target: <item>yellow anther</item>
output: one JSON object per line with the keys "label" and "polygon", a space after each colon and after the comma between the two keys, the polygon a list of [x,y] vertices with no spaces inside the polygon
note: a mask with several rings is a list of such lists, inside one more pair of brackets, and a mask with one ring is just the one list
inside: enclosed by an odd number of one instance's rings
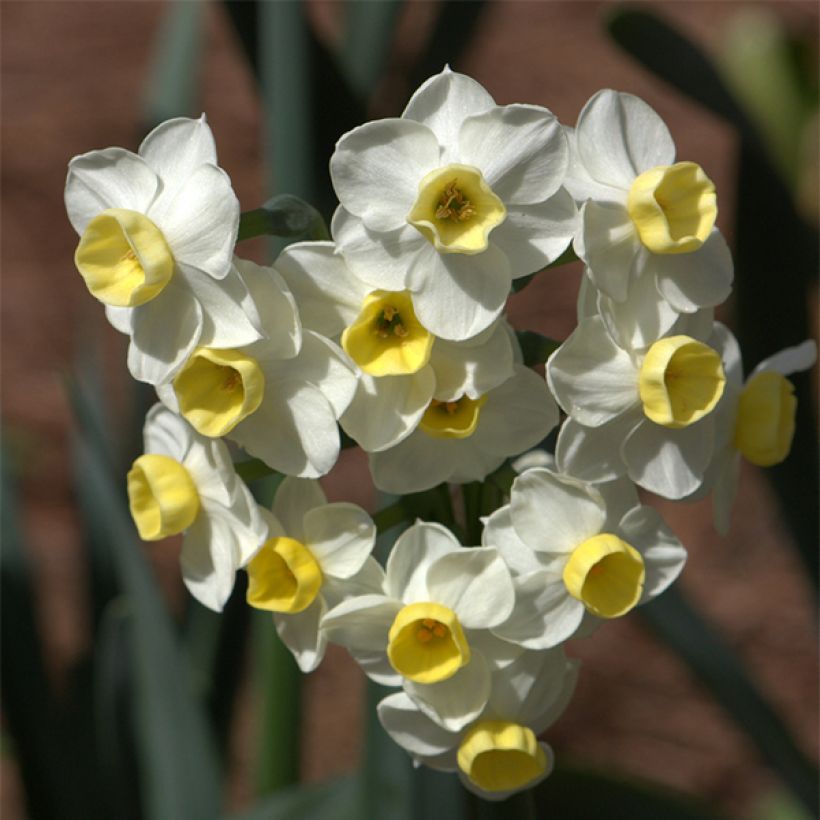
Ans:
{"label": "yellow anther", "polygon": [[433,638],[433,633],[427,629],[423,628],[420,628],[417,633],[417,638],[420,642],[425,643],[429,642]]}

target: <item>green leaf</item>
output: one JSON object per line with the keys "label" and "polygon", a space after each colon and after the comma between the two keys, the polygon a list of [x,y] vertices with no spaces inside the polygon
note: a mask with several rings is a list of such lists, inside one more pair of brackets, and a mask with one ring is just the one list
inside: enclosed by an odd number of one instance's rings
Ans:
{"label": "green leaf", "polygon": [[167,610],[136,540],[122,492],[112,478],[97,449],[91,446],[84,437],[78,437],[76,447],[82,478],[77,489],[93,535],[106,541],[112,550],[115,568],[133,611],[133,660],[136,684],[134,721],[136,727],[146,815],[149,820],[203,820],[218,816],[221,799],[221,779],[213,743],[200,705],[192,697],[185,663]]}
{"label": "green leaf", "polygon": [[245,461],[235,463],[234,466],[236,471],[239,476],[246,484],[276,475],[276,471],[266,465],[264,462],[257,458],[253,458]]}
{"label": "green leaf", "polygon": [[525,366],[531,367],[545,363],[551,354],[559,347],[561,343],[533,331],[516,331],[516,336],[522,351]]}
{"label": "green leaf", "polygon": [[690,605],[677,587],[671,587],[661,596],[638,610],[649,627],[674,651],[680,656],[735,722],[752,740],[762,758],[813,814],[817,812],[817,770],[797,746],[783,723],[752,682],[740,661],[705,619]]}
{"label": "green leaf", "polygon": [[344,777],[324,783],[306,786],[291,786],[280,790],[273,796],[261,801],[247,811],[229,816],[224,820],[360,820],[359,808],[360,800],[360,783],[356,777]]}
{"label": "green leaf", "polygon": [[402,0],[348,0],[345,4],[344,40],[341,58],[341,65],[352,87],[364,102],[369,99],[384,74],[398,14],[402,6]]}

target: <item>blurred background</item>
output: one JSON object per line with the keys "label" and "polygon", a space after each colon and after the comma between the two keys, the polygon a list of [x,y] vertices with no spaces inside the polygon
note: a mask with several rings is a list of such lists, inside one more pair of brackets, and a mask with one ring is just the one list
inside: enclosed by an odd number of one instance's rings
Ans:
{"label": "blurred background", "polygon": [[[415,86],[446,63],[480,81],[500,103],[527,102],[546,106],[569,125],[594,91],[606,86],[642,96],[669,125],[680,157],[700,163],[719,189],[719,224],[735,254],[737,292],[719,315],[739,334],[747,371],[777,349],[817,334],[818,119],[817,108],[818,5],[814,2],[649,2],[627,7],[607,2],[2,2],[2,414],[4,457],[2,802],[2,818],[206,817],[194,808],[163,814],[140,723],[175,715],[142,695],[152,635],[160,634],[191,677],[185,708],[215,736],[226,812],[240,813],[281,785],[322,782],[358,771],[370,730],[362,731],[372,707],[362,675],[343,651],[332,650],[317,673],[283,680],[257,657],[268,650],[282,668],[289,660],[270,645],[272,629],[232,610],[219,622],[186,598],[179,576],[177,541],[143,546],[148,568],[110,555],[112,532],[102,475],[116,475],[115,500],[124,496],[124,471],[141,449],[137,433],[150,398],[126,373],[124,340],[111,329],[72,265],[76,238],[65,216],[61,192],[71,156],[114,144],[136,150],[145,132],[166,117],[205,111],[243,210],[257,208],[274,193],[295,193],[332,212],[327,165],[336,138],[365,119],[398,115]],[[657,809],[648,817],[721,816],[767,820],[809,818],[818,748],[817,592],[816,382],[807,377],[798,386],[803,431],[788,466],[764,473],[745,464],[731,532],[723,539],[712,530],[710,502],[658,506],[691,555],[678,587],[683,597],[657,613],[616,621],[570,650],[584,662],[570,709],[546,736],[561,759],[612,778],[694,798],[685,815]],[[512,324],[561,340],[571,331],[580,271],[576,263],[540,275],[510,303]],[[362,453],[350,449],[323,483],[331,500],[350,500],[377,509]],[[271,693],[280,706],[301,702],[301,715],[280,738],[292,762],[271,761]],[[155,582],[172,619],[134,604],[134,583],[155,603]],[[256,239],[238,250],[259,262],[272,261],[272,244]],[[272,810],[258,818],[325,816]],[[91,451],[108,463],[111,473],[96,473]],[[620,817],[615,810],[578,817]],[[402,769],[390,783],[410,783]]]}

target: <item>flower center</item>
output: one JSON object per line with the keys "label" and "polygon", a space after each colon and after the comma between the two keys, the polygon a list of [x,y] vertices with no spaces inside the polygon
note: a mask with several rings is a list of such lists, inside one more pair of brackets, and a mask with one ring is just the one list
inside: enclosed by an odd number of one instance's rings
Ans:
{"label": "flower center", "polygon": [[127,486],[130,510],[141,539],[149,541],[158,540],[181,532],[189,527],[197,517],[200,507],[200,498],[196,487],[187,469],[172,457],[156,454],[145,454],[135,460],[127,476]]}
{"label": "flower center", "polygon": [[642,594],[645,577],[644,560],[639,552],[613,534],[603,533],[586,540],[574,549],[563,571],[563,580],[570,595],[581,601],[590,612],[602,618],[614,618],[625,614],[637,604]]}
{"label": "flower center", "polygon": [[198,432],[208,437],[217,437],[227,434],[241,421],[257,410],[264,396],[265,384],[264,373],[255,359],[232,349],[221,350],[206,348],[200,348],[191,355],[181,371],[173,380],[173,386],[181,413]]}
{"label": "flower center", "polygon": [[711,348],[686,336],[675,336],[658,340],[647,351],[639,372],[639,392],[645,415],[655,423],[673,429],[683,428],[701,419],[711,411],[722,397],[725,385],[725,376],[720,356]]}
{"label": "flower center", "polygon": [[784,460],[789,453],[794,433],[797,402],[792,383],[781,374],[773,371],[763,371],[751,378],[742,391],[739,401],[734,434],[735,446],[747,460],[759,466],[772,466]]}
{"label": "flower center", "polygon": [[470,660],[470,650],[461,626],[454,612],[448,608],[435,603],[415,603],[403,607],[396,616],[388,634],[388,657],[393,668],[403,676],[418,683],[429,684],[445,680],[451,677]]}
{"label": "flower center", "polygon": [[489,233],[506,219],[506,208],[486,182],[479,169],[472,166],[452,164],[429,172],[420,182],[418,197],[406,219],[440,252],[474,254],[487,250]]}
{"label": "flower center", "polygon": [[481,407],[488,400],[485,394],[477,399],[473,399],[463,396],[455,400],[443,402],[433,399],[421,419],[419,427],[422,431],[435,438],[465,438],[471,436],[475,431],[478,425]]}
{"label": "flower center", "polygon": [[92,219],[82,235],[75,253],[75,264],[92,295],[105,304],[123,307],[132,307],[144,304],[157,296],[170,281],[174,270],[174,259],[161,230],[149,219],[139,212],[123,209],[107,209]]}
{"label": "flower center", "polygon": [[716,194],[714,185],[698,164],[690,162],[683,162],[668,166],[658,166],[639,175],[632,184],[627,199],[627,209],[642,242],[652,253],[665,254],[687,253],[697,250],[706,241],[714,226],[717,213]]}
{"label": "flower center", "polygon": [[374,376],[405,375],[417,372],[428,363],[435,337],[426,330],[416,317],[409,292],[373,291],[365,298],[359,315],[351,326],[344,331],[341,338],[342,347],[363,371]]}
{"label": "flower center", "polygon": [[517,790],[546,774],[551,763],[531,729],[513,722],[497,720],[481,720],[469,729],[459,746],[457,757],[458,766],[470,780],[485,792],[501,792]]}
{"label": "flower center", "polygon": [[256,608],[281,613],[296,613],[304,611],[312,604],[321,589],[323,578],[321,568],[310,550],[302,543],[287,536],[268,539],[246,568],[249,578],[249,583],[246,597],[248,604]]}

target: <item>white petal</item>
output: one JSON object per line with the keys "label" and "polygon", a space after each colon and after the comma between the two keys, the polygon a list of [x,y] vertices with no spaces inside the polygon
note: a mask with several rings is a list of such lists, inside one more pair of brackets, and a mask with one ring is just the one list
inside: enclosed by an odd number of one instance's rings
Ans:
{"label": "white petal", "polygon": [[334,245],[328,242],[306,242],[291,245],[284,249],[274,264],[295,297],[304,326],[327,337],[336,337],[357,318],[364,297],[369,290],[356,278],[340,256],[336,255]]}
{"label": "white petal", "polygon": [[517,278],[539,270],[557,259],[569,246],[578,227],[578,213],[573,199],[565,189],[561,188],[545,202],[533,205],[517,205],[508,207],[506,220],[491,233],[491,243],[503,251],[510,264],[512,277]]}
{"label": "white petal", "polygon": [[133,313],[133,331],[128,352],[128,367],[134,379],[152,384],[168,381],[182,365],[198,343],[203,325],[202,308],[188,287],[172,280],[157,297],[135,309]]}
{"label": "white petal", "polygon": [[111,325],[119,332],[130,336],[133,331],[133,314],[134,308],[120,307],[105,305],[105,310],[106,316]]}
{"label": "white petal", "polygon": [[490,669],[481,654],[473,652],[470,661],[447,680],[433,684],[418,684],[406,679],[402,682],[405,690],[422,713],[441,727],[452,732],[458,732],[480,715],[486,704],[490,693],[491,683]]}
{"label": "white petal", "polygon": [[327,636],[320,626],[320,622],[326,611],[325,603],[320,593],[311,605],[302,612],[290,614],[275,613],[273,617],[278,635],[293,655],[302,673],[309,673],[317,668],[324,656],[327,644]]}
{"label": "white petal", "polygon": [[466,118],[495,106],[493,98],[478,82],[463,74],[446,70],[426,80],[414,93],[402,114],[402,118],[421,122],[432,130],[445,152],[449,150],[450,154],[442,157],[442,162],[459,161],[452,157],[452,151],[457,145],[459,129]]}
{"label": "white petal", "polygon": [[560,429],[556,446],[556,461],[559,471],[589,482],[610,481],[625,474],[626,467],[621,457],[620,448],[625,437],[640,420],[634,413],[628,413],[608,423],[595,427],[586,427],[568,417]]}
{"label": "white petal", "polygon": [[515,596],[509,569],[493,547],[474,547],[469,549],[462,549],[439,558],[430,566],[427,576],[427,587],[433,601],[440,603],[454,611],[463,627],[470,629],[490,628],[503,622],[512,611],[515,601]]}
{"label": "white petal", "polygon": [[817,345],[815,341],[810,339],[796,346],[787,348],[762,361],[754,370],[752,375],[765,371],[774,371],[786,376],[809,369],[813,366],[817,359]]}
{"label": "white petal", "polygon": [[429,600],[426,579],[427,572],[432,563],[444,555],[461,549],[461,545],[448,529],[439,524],[419,521],[403,532],[396,541],[387,560],[386,569],[385,588],[388,596],[409,603]]}
{"label": "white petal", "polygon": [[398,692],[383,699],[377,706],[378,717],[385,730],[396,743],[410,753],[421,757],[439,755],[456,746],[459,739],[457,733],[447,731],[436,724],[423,714],[406,693]]}
{"label": "white petal", "polygon": [[575,128],[564,126],[564,131],[568,141],[570,161],[563,185],[579,205],[590,199],[599,202],[610,202],[622,204],[626,201],[626,193],[624,189],[603,184],[593,179],[582,163],[577,150]]}
{"label": "white petal", "polygon": [[405,438],[415,429],[432,399],[436,381],[432,368],[424,367],[418,373],[406,376],[386,376],[375,378],[366,374],[362,374],[355,397],[339,421],[342,427],[367,452],[379,451],[392,447]]}
{"label": "white petal", "polygon": [[583,619],[584,607],[582,603],[569,595],[560,575],[549,571],[540,570],[515,579],[516,602],[514,611],[507,621],[493,630],[496,635],[529,649],[538,650],[549,649],[572,637]]}
{"label": "white petal", "polygon": [[563,181],[569,162],[569,150],[564,132],[554,115],[540,106],[515,104],[495,107],[466,119],[459,132],[459,156],[462,163],[478,167],[492,190],[505,204],[524,205],[541,203],[557,192]]}
{"label": "white petal", "polygon": [[486,251],[477,255],[450,254],[433,256],[434,263],[412,294],[413,305],[419,321],[435,336],[450,340],[462,340],[475,336],[486,328],[500,315],[509,292],[511,281],[508,262],[503,252],[490,244]]}
{"label": "white petal", "polygon": [[569,476],[557,474],[544,469],[531,469],[518,476],[512,485],[510,501],[512,524],[521,540],[535,551],[555,553],[568,553],[584,541],[600,532],[606,517],[606,510],[602,497],[594,487]]}
{"label": "white petal", "polygon": [[303,379],[317,386],[332,406],[337,419],[343,414],[353,399],[357,388],[358,380],[355,366],[341,348],[326,338],[312,331],[304,331],[303,342],[299,355],[291,360]]}
{"label": "white petal", "polygon": [[482,534],[482,545],[496,548],[511,571],[513,575],[523,575],[543,568],[539,558],[539,554],[521,540],[514,528],[512,522],[510,505],[508,504],[499,508],[484,520],[484,528]]}
{"label": "white petal", "polygon": [[620,522],[619,528],[627,542],[641,553],[644,560],[646,574],[641,603],[648,601],[660,594],[678,577],[686,561],[687,552],[680,542],[671,531],[657,511],[649,507],[641,506],[629,511]]}
{"label": "white petal", "polygon": [[76,156],[70,161],[65,189],[65,204],[70,222],[79,235],[83,233],[89,221],[104,210],[111,208],[122,208],[146,213],[160,186],[156,173],[138,156],[122,148],[108,148]]}
{"label": "white petal", "polygon": [[409,275],[419,253],[432,247],[414,226],[407,224],[387,232],[370,231],[361,219],[351,214],[340,206],[334,214],[331,227],[338,251],[361,281],[370,287],[366,289],[403,290],[407,288]]}
{"label": "white petal", "polygon": [[396,119],[385,119],[367,123],[345,134],[338,142],[329,164],[333,187],[342,205],[349,211],[362,219],[368,228],[378,231],[391,231],[404,225],[418,193],[419,183],[427,173],[439,165],[440,150],[435,135],[427,126],[410,120]]}
{"label": "white petal", "polygon": [[187,422],[175,413],[167,409],[160,404],[154,404],[147,413],[143,429],[144,449],[145,453],[167,455],[181,462],[185,457],[194,441],[196,434]]}
{"label": "white petal", "polygon": [[607,332],[601,319],[595,317],[581,322],[566,341],[553,353],[547,364],[547,375],[552,392],[565,412],[578,422],[588,426],[601,426],[639,403],[637,370],[629,355],[615,344]]}
{"label": "white petal", "polygon": [[198,119],[176,118],[165,121],[151,131],[144,139],[139,149],[140,156],[158,173],[166,187],[175,187],[194,172],[199,166],[207,163],[217,165],[216,149],[212,133],[204,114]]}
{"label": "white petal", "polygon": [[626,300],[630,284],[636,277],[642,257],[642,248],[633,224],[623,205],[608,203],[601,204],[590,201],[583,206],[580,216],[581,227],[574,243],[574,250],[587,264],[587,272],[596,287],[619,302]]}
{"label": "white petal", "polygon": [[400,603],[382,595],[369,594],[348,599],[330,610],[324,618],[321,625],[327,632],[328,639],[353,651],[360,651],[385,654],[388,646],[388,631],[401,607]]}
{"label": "white petal", "polygon": [[704,245],[696,251],[686,254],[649,254],[644,274],[653,274],[657,277],[658,289],[676,311],[690,313],[700,308],[717,306],[727,299],[730,293],[734,270],[730,251],[720,232],[715,228]]}
{"label": "white petal", "polygon": [[437,485],[450,478],[459,455],[459,442],[452,440],[440,440],[431,437],[416,429],[412,434],[389,449],[369,454],[369,464],[372,478],[376,487],[386,493],[403,494],[423,491]]}
{"label": "white petal", "polygon": [[237,236],[240,212],[239,203],[233,191],[228,175],[218,167],[211,165],[201,165],[174,191],[162,192],[149,209],[148,216],[160,227],[177,262],[194,268],[216,279],[225,277],[230,269]]}
{"label": "white petal", "polygon": [[370,516],[362,509],[353,503],[338,502],[310,510],[304,517],[305,542],[319,563],[323,573],[338,578],[349,578],[358,572],[372,551],[375,542],[376,528]]}
{"label": "white petal", "polygon": [[709,416],[683,429],[673,430],[662,427],[646,420],[637,426],[623,443],[622,456],[627,465],[629,476],[636,484],[669,499],[684,498],[697,490],[701,483],[712,453],[714,437],[714,423]]}
{"label": "white petal", "polygon": [[306,544],[307,537],[304,522],[306,514],[312,509],[324,507],[328,502],[320,483],[314,479],[301,479],[290,476],[286,476],[277,489],[273,504],[273,512],[281,523],[288,537]]}
{"label": "white petal", "polygon": [[666,125],[651,107],[634,95],[605,89],[595,94],[586,104],[580,113],[576,129],[576,142],[579,156],[588,173],[597,181],[615,187],[627,189],[640,173],[658,165],[668,165],[674,162],[675,150],[673,141]]}

